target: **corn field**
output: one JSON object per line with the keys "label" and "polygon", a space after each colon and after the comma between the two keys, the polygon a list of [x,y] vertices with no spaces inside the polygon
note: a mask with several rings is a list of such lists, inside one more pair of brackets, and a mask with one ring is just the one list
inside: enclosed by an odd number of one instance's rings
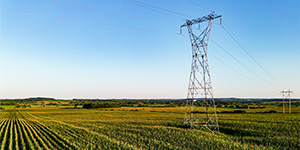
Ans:
{"label": "corn field", "polygon": [[36,149],[139,149],[299,149],[299,113],[289,114],[218,114],[219,119],[220,133],[213,134],[209,132],[189,129],[183,127],[184,109],[179,108],[167,109],[146,108],[142,109],[121,108],[92,110],[76,109],[42,108],[32,108],[20,109],[13,108],[9,109],[0,110],[0,139],[1,149],[15,150]]}

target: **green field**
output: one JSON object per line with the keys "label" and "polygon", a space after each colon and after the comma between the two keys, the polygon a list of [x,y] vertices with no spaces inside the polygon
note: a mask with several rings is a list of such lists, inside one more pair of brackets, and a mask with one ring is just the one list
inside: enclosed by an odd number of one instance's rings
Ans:
{"label": "green field", "polygon": [[1,106],[0,107],[1,108],[15,108],[15,105],[3,105]]}
{"label": "green field", "polygon": [[[187,129],[183,127],[184,108],[121,108],[93,109],[89,110],[85,109],[38,108],[12,108],[0,109],[0,143],[1,149],[60,149],[299,149],[299,107],[293,107],[293,114],[269,113],[256,113],[267,111],[270,109],[248,110],[246,114],[222,113],[218,113],[220,132],[213,134],[209,132],[196,130]],[[280,108],[270,108],[275,110],[280,111]],[[223,111],[219,108],[218,111]]]}

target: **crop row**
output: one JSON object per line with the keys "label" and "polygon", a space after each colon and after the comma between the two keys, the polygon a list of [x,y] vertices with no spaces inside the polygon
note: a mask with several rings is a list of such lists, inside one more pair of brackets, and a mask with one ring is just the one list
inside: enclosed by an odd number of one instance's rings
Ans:
{"label": "crop row", "polygon": [[59,135],[43,125],[33,121],[28,120],[18,112],[12,111],[6,117],[1,119],[0,128],[0,139],[1,149],[17,150],[32,149],[76,149],[76,146],[69,144],[70,143],[59,136]]}
{"label": "crop row", "polygon": [[30,149],[138,149],[125,143],[121,143],[115,140],[99,134],[88,131],[85,129],[75,127],[52,121],[46,121],[40,118],[36,118],[31,114],[12,110],[6,113],[8,114],[0,120],[0,139],[1,149],[17,150]]}

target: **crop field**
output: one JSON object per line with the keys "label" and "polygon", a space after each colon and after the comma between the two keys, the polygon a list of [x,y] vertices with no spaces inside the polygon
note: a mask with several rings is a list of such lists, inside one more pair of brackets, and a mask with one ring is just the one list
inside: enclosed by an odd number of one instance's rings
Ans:
{"label": "crop field", "polygon": [[119,108],[97,109],[72,109],[50,108],[8,108],[0,110],[0,143],[1,149],[17,150],[30,149],[299,149],[299,108],[295,107],[292,114],[268,113],[252,113],[256,110],[245,114],[223,113],[218,114],[220,133],[213,134],[209,132],[196,130],[187,129],[183,127],[184,108]]}

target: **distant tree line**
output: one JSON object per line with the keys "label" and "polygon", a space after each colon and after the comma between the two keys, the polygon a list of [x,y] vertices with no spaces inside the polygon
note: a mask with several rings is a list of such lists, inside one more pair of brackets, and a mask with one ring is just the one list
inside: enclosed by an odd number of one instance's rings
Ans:
{"label": "distant tree line", "polygon": [[[18,107],[23,105],[27,106],[32,105],[42,104],[43,106],[47,105],[72,106],[85,106],[85,108],[91,108],[95,107],[102,108],[111,108],[110,105],[113,105],[125,107],[182,107],[186,106],[186,99],[78,99],[68,100],[69,103],[51,102],[54,98],[36,97],[37,98],[14,99],[0,99],[0,105],[19,105]],[[248,99],[226,98],[215,98],[215,103],[216,107],[227,107],[245,109],[250,109],[263,108],[267,105],[282,106],[282,99]],[[292,106],[300,106],[300,99],[292,99]],[[44,104],[46,103],[37,103],[40,101],[50,101],[50,103]],[[106,105],[102,105],[102,103],[109,103]],[[95,105],[98,104],[99,102],[99,106]],[[94,104],[95,106],[91,105]]]}
{"label": "distant tree line", "polygon": [[121,105],[120,104],[112,103],[99,103],[95,102],[97,103],[90,103],[84,104],[82,108],[86,109],[101,108],[114,108],[121,107]]}
{"label": "distant tree line", "polygon": [[[77,105],[82,105],[90,103],[113,103],[118,104],[124,107],[176,107],[182,107],[186,106],[186,99],[179,99],[175,100],[165,99],[153,99],[155,100],[149,99],[73,99],[73,103]],[[265,108],[265,105],[269,105],[282,106],[282,105],[278,99],[272,99],[275,100],[270,99],[262,101],[263,100],[257,99],[252,99],[254,100],[246,99],[238,99],[230,98],[228,99],[215,99],[215,103],[216,107],[227,107],[245,109],[250,109]],[[299,105],[300,101],[296,99],[297,100],[293,100],[293,105]],[[233,101],[236,100],[238,101]]]}
{"label": "distant tree line", "polygon": [[0,100],[1,104],[2,102],[4,103],[5,101],[5,103],[9,102],[13,103],[17,104],[15,103],[30,104],[35,103],[39,101],[42,101],[55,100],[54,98],[36,97],[35,98],[31,98],[19,99],[2,99]]}
{"label": "distant tree line", "polygon": [[2,101],[1,103],[0,101],[0,105],[15,105],[16,103],[17,102],[11,101],[7,101],[9,102]]}

